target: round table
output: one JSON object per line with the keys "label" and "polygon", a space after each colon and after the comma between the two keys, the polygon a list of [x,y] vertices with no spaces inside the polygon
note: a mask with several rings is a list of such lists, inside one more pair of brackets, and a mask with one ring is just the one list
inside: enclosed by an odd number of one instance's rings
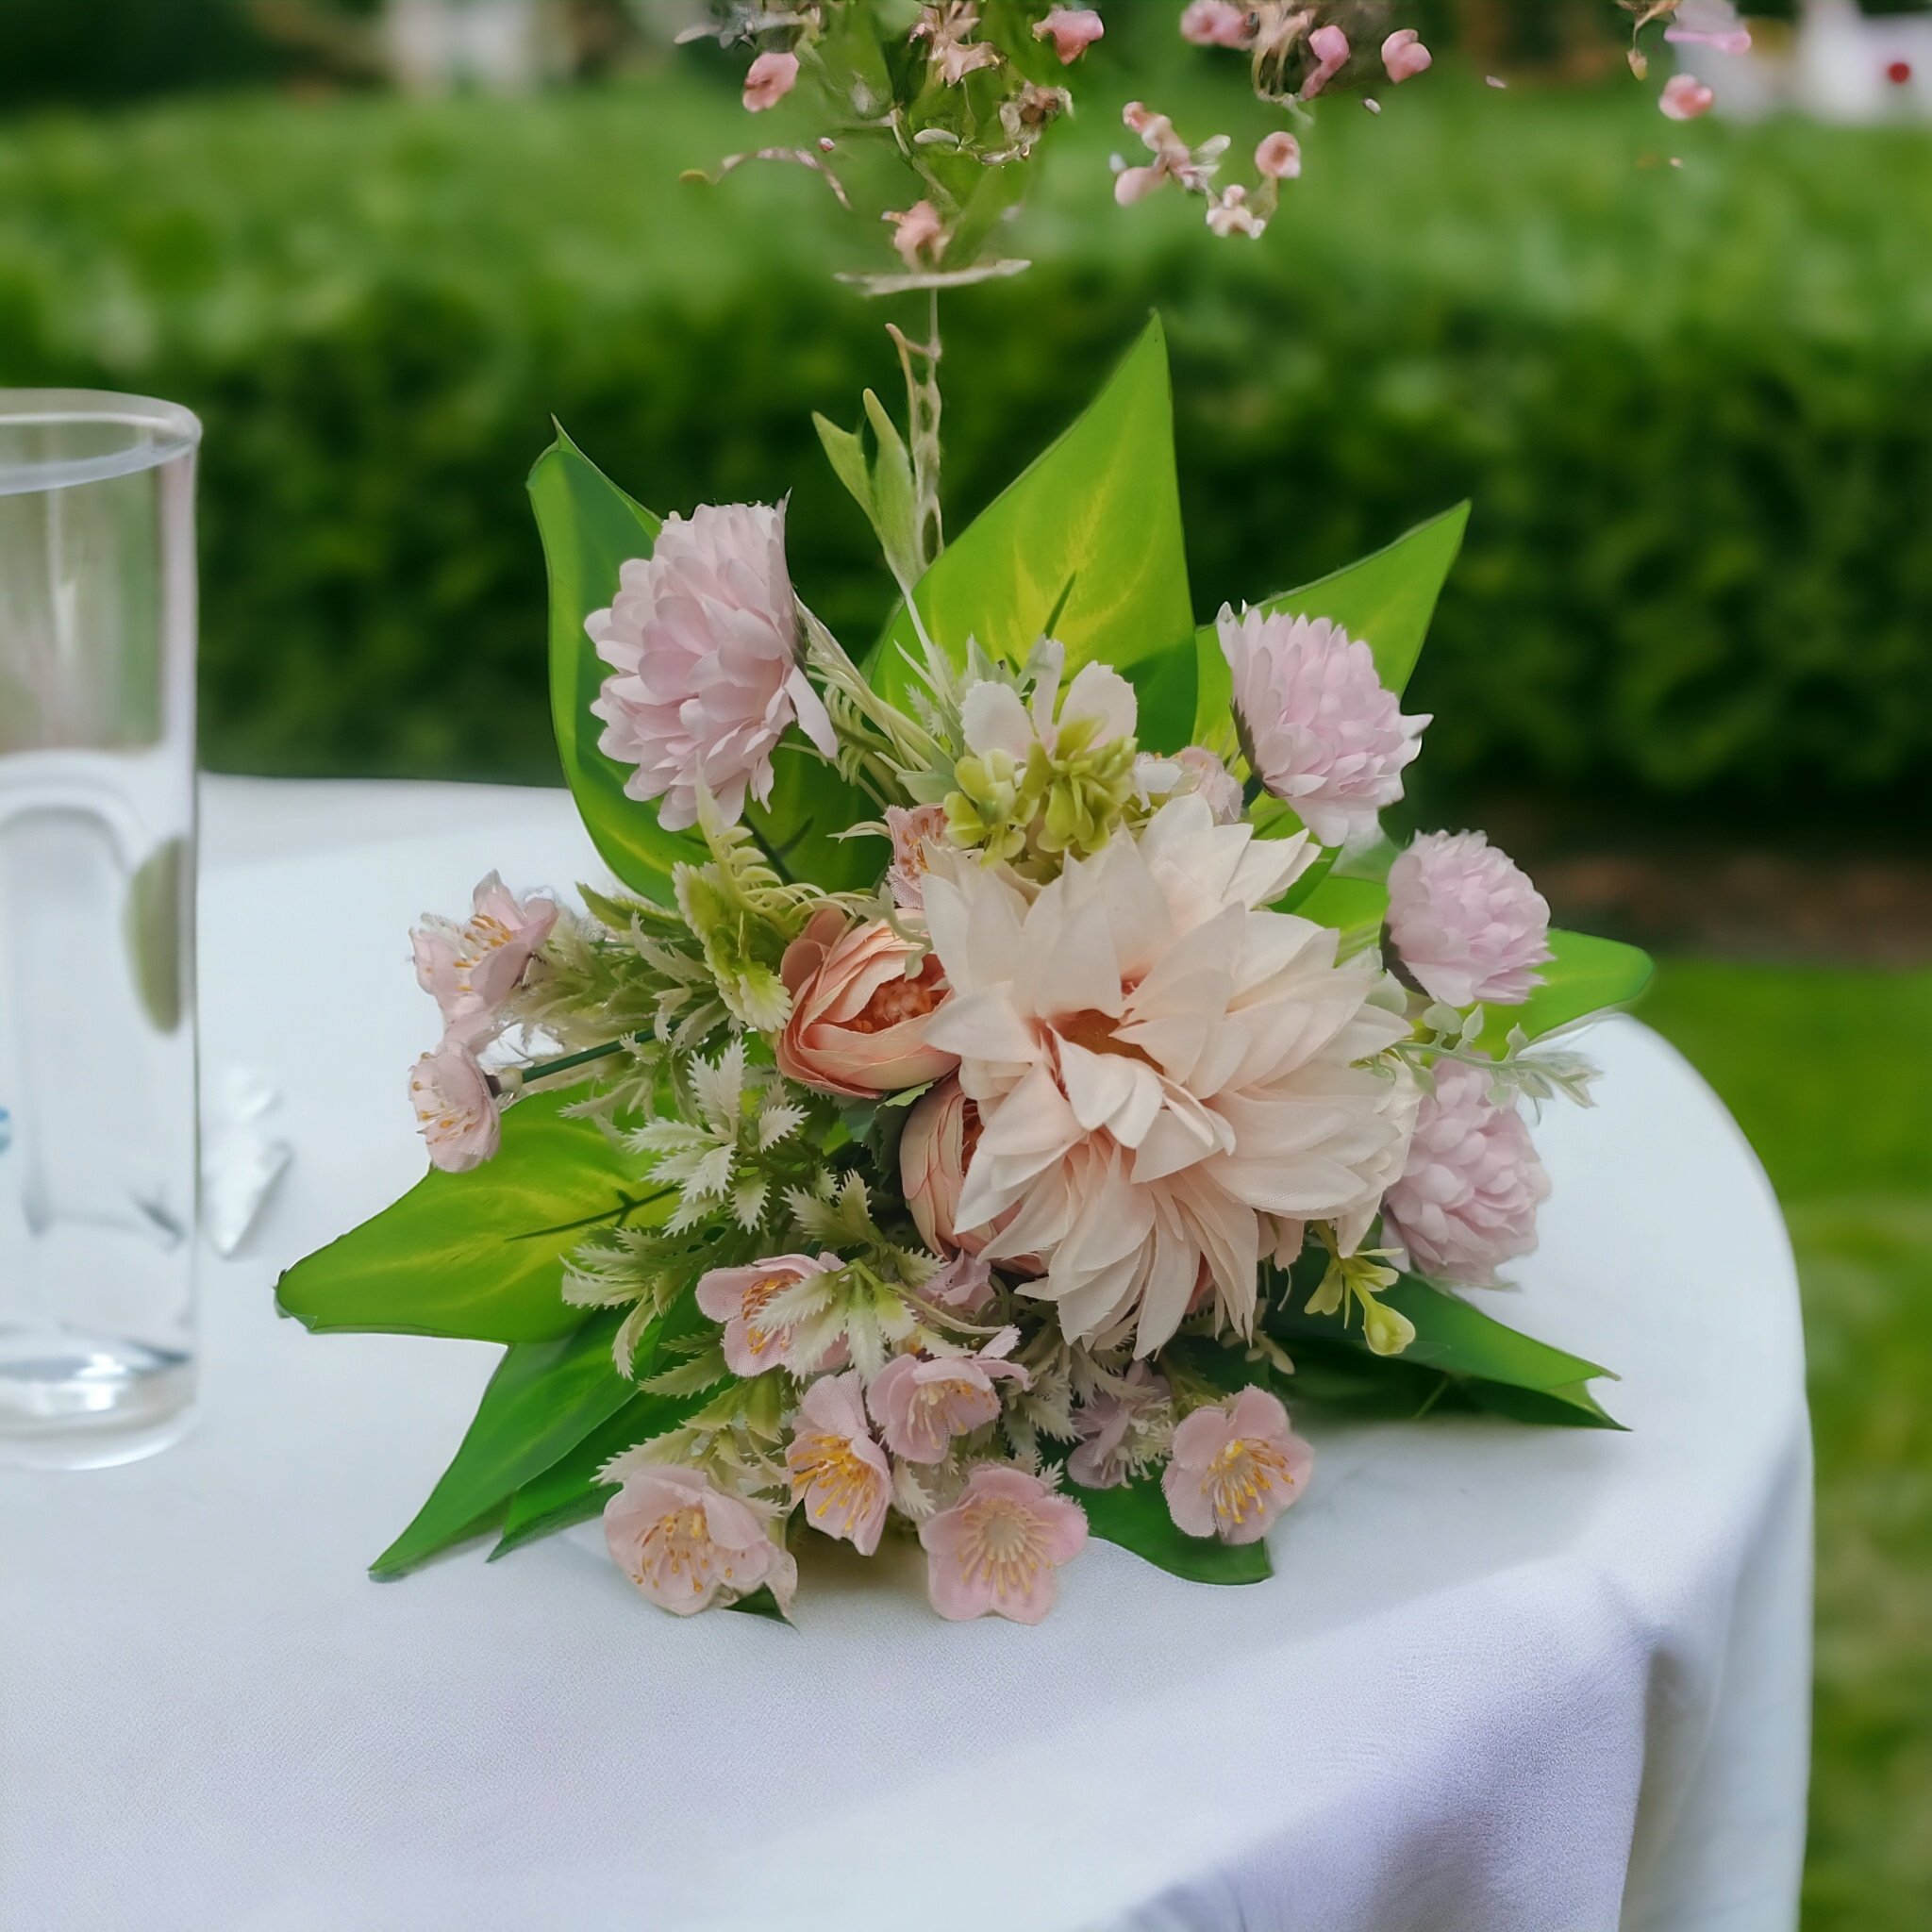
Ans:
{"label": "round table", "polygon": [[1807,1766],[1810,1469],[1797,1295],[1783,1227],[1762,1172],[1721,1105],[1666,1043],[1626,1018],[1595,1028],[1601,1106],[1550,1108],[1536,1134],[1556,1188],[1517,1293],[1485,1301],[1507,1322],[1622,1371],[1597,1391],[1630,1433],[1536,1428],[1469,1416],[1391,1424],[1300,1419],[1319,1451],[1313,1489],[1273,1532],[1274,1580],[1240,1590],[1189,1585],[1097,1541],[1063,1574],[1060,1605],[1041,1626],[944,1624],[927,1607],[917,1560],[808,1562],[792,1629],[748,1616],[665,1617],[608,1561],[595,1522],[489,1564],[474,1546],[391,1585],[363,1574],[441,1474],[498,1354],[492,1346],[397,1337],[311,1337],[273,1309],[276,1271],[396,1196],[424,1167],[403,1085],[437,1018],[412,981],[406,929],[425,908],[454,912],[491,866],[519,889],[602,875],[564,793],[491,787],[207,780],[201,929],[204,1068],[252,1068],[278,1088],[294,1161],[242,1249],[202,1269],[206,1389],[195,1432],[153,1461],[79,1474],[0,1472],[0,1924],[28,1932],[589,1932],[1280,1927],[1317,1932],[1605,1932],[1613,1927],[1772,1932],[1794,1924]]}

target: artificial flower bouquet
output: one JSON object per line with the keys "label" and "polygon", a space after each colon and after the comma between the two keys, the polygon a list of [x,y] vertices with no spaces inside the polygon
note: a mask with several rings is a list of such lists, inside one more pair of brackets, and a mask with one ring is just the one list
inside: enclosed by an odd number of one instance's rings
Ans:
{"label": "artificial flower bouquet", "polygon": [[[1156,323],[1079,421],[920,574],[872,651],[855,658],[792,593],[780,505],[708,506],[659,521],[559,437],[530,477],[551,573],[553,716],[566,774],[614,886],[521,897],[488,878],[468,918],[426,922],[414,945],[444,1030],[409,1082],[433,1171],[397,1204],[288,1272],[279,1303],[308,1325],[477,1338],[507,1345],[471,1429],[421,1513],[374,1567],[391,1574],[489,1529],[502,1551],[601,1511],[612,1556],[647,1597],[679,1614],[720,1604],[789,1613],[804,1539],[919,1540],[940,1614],[1038,1620],[1090,1534],[1203,1582],[1267,1575],[1266,1532],[1317,1477],[1290,1404],[1485,1409],[1541,1424],[1611,1425],[1585,1386],[1604,1370],[1505,1327],[1466,1296],[1531,1247],[1546,1183],[1519,1106],[1587,1094],[1590,1066],[1550,1035],[1641,989],[1649,964],[1634,948],[1549,929],[1545,902],[1481,833],[1425,833],[1396,852],[1377,828],[1429,722],[1400,704],[1465,517],[1456,508],[1352,568],[1194,629],[1184,564],[1163,341]],[[822,423],[834,465],[903,558],[910,472],[888,423],[873,449]]]}

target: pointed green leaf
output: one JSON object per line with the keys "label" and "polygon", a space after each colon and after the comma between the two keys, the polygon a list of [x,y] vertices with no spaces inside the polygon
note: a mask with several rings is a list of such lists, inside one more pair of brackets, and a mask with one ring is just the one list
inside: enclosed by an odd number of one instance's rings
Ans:
{"label": "pointed green leaf", "polygon": [[615,1372],[611,1345],[624,1310],[599,1310],[566,1336],[548,1341],[521,1343],[507,1349],[455,1457],[411,1524],[371,1566],[375,1576],[396,1576],[487,1523],[519,1487],[551,1466],[636,1396],[635,1385]]}
{"label": "pointed green leaf", "polygon": [[1508,1032],[1519,1024],[1531,1040],[1607,1008],[1630,1002],[1647,986],[1654,968],[1649,956],[1638,947],[1611,940],[1553,928],[1547,937],[1555,957],[1538,969],[1545,981],[1522,1005],[1489,1008],[1481,1044],[1484,1050],[1500,1057],[1506,1050]]}
{"label": "pointed green leaf", "polygon": [[877,527],[872,499],[872,487],[860,436],[832,423],[816,410],[812,415],[813,424],[826,456],[836,474],[867,517]]}
{"label": "pointed green leaf", "polygon": [[652,1193],[594,1122],[565,1118],[559,1110],[582,1092],[566,1089],[529,1094],[504,1112],[502,1147],[496,1158],[466,1174],[432,1171],[394,1205],[291,1267],[277,1283],[277,1306],[316,1333],[345,1330],[417,1333],[512,1342],[546,1341],[571,1333],[584,1317],[560,1298],[561,1258],[593,1228],[635,1218]]}
{"label": "pointed green leaf", "polygon": [[[1164,338],[1157,318],[1089,409],[941,554],[918,586],[916,600],[934,641],[961,661],[969,635],[993,655],[1023,664],[1057,608],[1054,634],[1067,646],[1066,671],[1099,658],[1131,675],[1131,668],[1188,637],[1192,625],[1174,461]],[[871,672],[876,690],[904,704],[911,677],[903,651],[918,652],[910,618],[902,607],[889,625]]]}
{"label": "pointed green leaf", "polygon": [[1158,1477],[1151,1476],[1106,1490],[1087,1490],[1068,1481],[1063,1491],[1086,1510],[1091,1534],[1128,1549],[1172,1574],[1192,1581],[1216,1584],[1243,1584],[1263,1580],[1274,1574],[1265,1541],[1238,1545],[1186,1535],[1174,1525]]}

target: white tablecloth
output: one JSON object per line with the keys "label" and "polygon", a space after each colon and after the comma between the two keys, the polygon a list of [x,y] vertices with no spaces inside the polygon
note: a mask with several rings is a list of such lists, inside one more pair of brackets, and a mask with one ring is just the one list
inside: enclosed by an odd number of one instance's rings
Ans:
{"label": "white tablecloth", "polygon": [[1097,1541],[1063,1574],[1060,1606],[1041,1626],[943,1624],[925,1607],[919,1566],[812,1565],[792,1629],[733,1614],[675,1622],[641,1600],[604,1556],[594,1523],[487,1566],[475,1547],[386,1586],[363,1570],[416,1509],[458,1441],[498,1351],[477,1343],[308,1334],[272,1310],[276,1269],[391,1199],[422,1170],[403,1075],[435,1027],[408,970],[406,927],[425,908],[456,911],[491,865],[519,887],[597,874],[562,793],[211,780],[207,792],[201,976],[205,1066],[257,1068],[281,1089],[295,1163],[240,1257],[205,1266],[206,1402],[195,1434],[154,1461],[85,1474],[0,1474],[0,1924],[9,1932],[1071,1932],[1074,1927],[1297,1928],[1297,1932],[1605,1932],[1613,1927],[1770,1932],[1791,1925],[1802,1841],[1808,1711],[1809,1457],[1794,1275],[1771,1191],[1720,1104],[1665,1043],[1629,1020],[1598,1028],[1602,1107],[1553,1109],[1537,1132],[1557,1190],[1506,1320],[1623,1371],[1602,1392],[1631,1434],[1541,1429],[1466,1417],[1374,1425],[1304,1421],[1319,1450],[1315,1488],[1272,1536],[1277,1577],[1251,1589],[1199,1588]]}

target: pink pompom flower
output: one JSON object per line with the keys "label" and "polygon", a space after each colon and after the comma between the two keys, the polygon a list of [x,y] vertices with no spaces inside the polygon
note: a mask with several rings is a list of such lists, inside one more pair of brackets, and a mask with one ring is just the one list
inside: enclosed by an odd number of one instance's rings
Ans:
{"label": "pink pompom flower", "polygon": [[477,1052],[497,1033],[501,1008],[521,984],[530,963],[554,928],[559,913],[557,905],[545,896],[519,900],[493,871],[474,889],[472,917],[462,924],[429,917],[411,936],[419,984],[438,1000],[447,1037]]}
{"label": "pink pompom flower", "polygon": [[1543,978],[1530,969],[1553,958],[1547,940],[1551,908],[1520,868],[1478,832],[1420,834],[1391,865],[1389,875],[1388,930],[1405,969],[1430,997],[1454,1007],[1521,1004]]}
{"label": "pink pompom flower", "polygon": [[741,103],[747,111],[759,112],[774,107],[793,89],[798,76],[800,65],[797,56],[790,52],[766,52],[756,56],[746,75]]}
{"label": "pink pompom flower", "polygon": [[1313,1449],[1290,1429],[1287,1412],[1277,1397],[1251,1386],[1222,1405],[1193,1410],[1175,1429],[1172,1454],[1161,1482],[1174,1522],[1185,1534],[1240,1544],[1257,1541],[1286,1508],[1300,1498],[1312,1470]]}
{"label": "pink pompom flower", "polygon": [[1308,38],[1308,47],[1317,63],[1305,77],[1300,92],[1302,100],[1313,99],[1349,60],[1351,50],[1345,33],[1332,23],[1314,27]]}
{"label": "pink pompom flower", "polygon": [[920,1529],[920,1539],[928,1555],[928,1591],[933,1607],[949,1621],[967,1621],[991,1613],[1028,1624],[1040,1622],[1057,1600],[1058,1567],[1079,1553],[1088,1539],[1088,1522],[1080,1506],[1053,1492],[1041,1479],[1008,1464],[976,1464],[958,1503],[929,1519]]}
{"label": "pink pompom flower", "polygon": [[969,1435],[997,1419],[1001,1406],[996,1383],[1002,1379],[1016,1380],[1023,1390],[1031,1384],[1026,1369],[1003,1357],[1018,1339],[1016,1330],[1007,1329],[977,1355],[932,1360],[911,1354],[895,1357],[874,1379],[867,1394],[872,1413],[891,1452],[906,1460],[932,1465],[944,1460],[954,1438]]}
{"label": "pink pompom flower", "polygon": [[1712,108],[1715,98],[1712,90],[1688,74],[1677,74],[1664,85],[1659,100],[1660,112],[1674,121],[1685,122],[1700,117]]}
{"label": "pink pompom flower", "polygon": [[708,1318],[724,1323],[723,1352],[731,1374],[746,1378],[780,1366],[802,1377],[832,1365],[831,1358],[801,1361],[794,1355],[794,1330],[791,1325],[768,1323],[763,1312],[774,1298],[810,1274],[835,1271],[845,1265],[838,1255],[827,1253],[816,1256],[784,1255],[768,1257],[741,1267],[712,1269],[701,1276],[694,1291],[698,1307]]}
{"label": "pink pompom flower", "polygon": [[1083,54],[1090,45],[1104,36],[1105,26],[1100,14],[1090,8],[1068,8],[1056,7],[1032,29],[1035,39],[1051,42],[1063,65],[1070,64]]}
{"label": "pink pompom flower", "polygon": [[1266,136],[1257,145],[1255,155],[1255,166],[1262,175],[1276,179],[1292,179],[1300,177],[1302,163],[1301,151],[1294,136],[1283,130],[1277,130]]}
{"label": "pink pompom flower", "polygon": [[891,1473],[887,1457],[873,1438],[866,1417],[861,1376],[854,1371],[818,1378],[806,1391],[786,1456],[794,1503],[803,1504],[808,1523],[828,1535],[850,1541],[862,1555],[872,1555],[877,1546],[891,1499]]}
{"label": "pink pompom flower", "polygon": [[1428,70],[1432,64],[1432,56],[1414,28],[1403,28],[1390,34],[1382,44],[1380,52],[1385,70],[1392,84],[1399,84]]}
{"label": "pink pompom flower", "polygon": [[1232,0],[1190,0],[1180,18],[1179,30],[1183,38],[1196,45],[1243,49],[1254,37],[1254,18],[1250,8],[1232,4]]}
{"label": "pink pompom flower", "polygon": [[1496,1107],[1489,1097],[1489,1078],[1477,1067],[1443,1060],[1434,1070],[1434,1093],[1422,1096],[1404,1174],[1383,1200],[1385,1237],[1410,1268],[1434,1278],[1470,1287],[1494,1286],[1498,1265],[1531,1251],[1537,1243],[1536,1212],[1552,1190],[1524,1121],[1513,1107]]}
{"label": "pink pompom flower", "polygon": [[584,627],[612,670],[591,709],[607,724],[598,746],[608,756],[635,769],[625,784],[627,796],[661,800],[659,823],[674,831],[696,824],[699,787],[708,790],[728,824],[741,817],[747,789],[763,804],[771,797],[774,749],[794,721],[827,758],[838,749],[830,720],[797,659],[795,610],[785,558],[783,505],[701,506],[689,520],[667,516],[649,559],[628,559],[621,568],[619,591],[611,607],[590,614]]}
{"label": "pink pompom flower", "polygon": [[1372,652],[1327,619],[1267,615],[1252,608],[1238,620],[1224,605],[1217,622],[1220,641],[1232,674],[1234,706],[1248,763],[1269,791],[1291,806],[1323,846],[1338,846],[1352,834],[1372,829],[1379,808],[1402,797],[1401,771],[1417,756],[1428,714],[1403,716],[1396,696],[1382,685]]}
{"label": "pink pompom flower", "polygon": [[743,1500],[716,1489],[707,1474],[682,1467],[641,1465],[628,1474],[604,1510],[605,1535],[613,1559],[641,1592],[662,1607],[679,1615],[691,1615],[720,1600],[733,1602],[769,1584],[782,1609],[789,1607],[795,1590],[796,1561],[773,1541],[763,1521]]}
{"label": "pink pompom flower", "polygon": [[473,1051],[457,1040],[446,1040],[435,1052],[424,1055],[410,1072],[409,1095],[433,1166],[453,1174],[472,1171],[494,1156],[500,1144],[500,1116],[495,1095]]}
{"label": "pink pompom flower", "polygon": [[[957,1067],[957,1056],[924,1044],[924,1021],[945,1002],[948,990],[938,956],[924,954],[883,920],[853,927],[825,947],[819,915],[784,955],[780,972],[792,999],[792,1013],[775,1042],[774,1056],[781,1074],[816,1090],[854,1098],[904,1091],[940,1078]],[[909,959],[920,959],[915,976],[906,977]]]}

